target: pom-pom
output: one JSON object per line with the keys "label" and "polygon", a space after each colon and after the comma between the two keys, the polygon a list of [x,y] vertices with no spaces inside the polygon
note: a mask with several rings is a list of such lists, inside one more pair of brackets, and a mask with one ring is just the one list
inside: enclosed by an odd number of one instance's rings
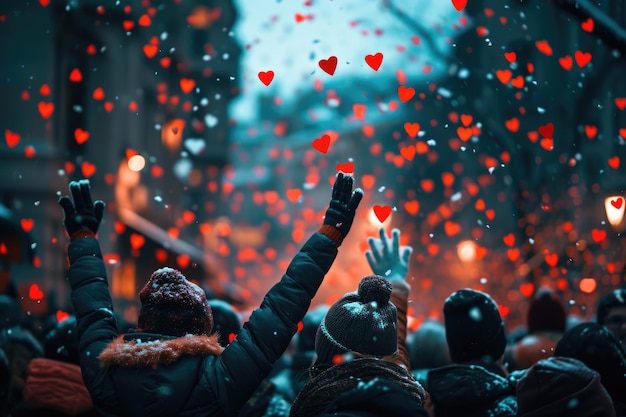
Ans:
{"label": "pom-pom", "polygon": [[358,289],[358,293],[361,303],[367,303],[376,302],[378,305],[383,306],[389,302],[392,290],[391,283],[386,279],[377,275],[373,275],[371,276],[367,276],[361,280]]}

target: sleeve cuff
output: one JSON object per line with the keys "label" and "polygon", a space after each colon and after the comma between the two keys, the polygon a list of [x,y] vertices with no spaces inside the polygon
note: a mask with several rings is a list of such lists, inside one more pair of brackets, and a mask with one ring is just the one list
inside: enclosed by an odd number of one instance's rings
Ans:
{"label": "sleeve cuff", "polygon": [[329,225],[324,224],[321,227],[318,231],[318,232],[323,234],[330,238],[336,245],[338,247],[340,246],[344,238],[344,237],[339,231],[336,227]]}
{"label": "sleeve cuff", "polygon": [[75,232],[70,236],[71,240],[73,240],[91,237],[92,238],[96,238],[96,234],[89,230],[82,230],[82,229]]}

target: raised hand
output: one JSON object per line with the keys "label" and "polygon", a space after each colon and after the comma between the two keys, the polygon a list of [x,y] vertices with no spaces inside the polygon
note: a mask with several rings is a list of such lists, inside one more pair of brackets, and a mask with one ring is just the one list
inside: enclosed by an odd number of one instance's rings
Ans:
{"label": "raised hand", "polygon": [[358,206],[363,196],[363,191],[359,188],[353,191],[352,189],[354,180],[352,176],[340,172],[337,174],[333,189],[330,203],[324,218],[324,224],[335,227],[341,234],[343,238],[347,235],[350,229]]}
{"label": "raised hand", "polygon": [[84,179],[79,181],[70,181],[69,186],[73,201],[67,196],[61,196],[58,202],[64,210],[64,224],[70,236],[81,230],[90,231],[95,234],[97,234],[103,215],[105,204],[102,200],[92,201],[89,180]]}
{"label": "raised hand", "polygon": [[390,243],[383,226],[379,229],[380,239],[376,239],[371,236],[368,240],[371,249],[366,251],[366,257],[373,273],[384,277],[393,282],[399,282],[404,281],[408,272],[409,262],[410,256],[412,252],[412,247],[408,246],[400,246],[400,231],[394,227]]}

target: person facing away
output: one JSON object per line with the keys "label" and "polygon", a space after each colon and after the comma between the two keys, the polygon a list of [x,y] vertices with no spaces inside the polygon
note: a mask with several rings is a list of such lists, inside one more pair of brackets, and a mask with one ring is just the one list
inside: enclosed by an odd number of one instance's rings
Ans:
{"label": "person facing away", "polygon": [[165,266],[154,272],[139,294],[141,305],[137,332],[119,334],[115,321],[105,267],[96,234],[103,216],[104,204],[101,200],[93,203],[88,179],[69,183],[72,198],[63,195],[59,201],[65,213],[64,223],[71,239],[68,250],[71,298],[78,321],[80,365],[85,384],[98,411],[105,416],[234,416],[271,369],[273,363],[284,351],[338,253],[338,248],[349,231],[363,194],[360,189],[353,190],[353,177],[339,173],[334,184],[330,203],[319,231],[313,234],[293,258],[281,280],[269,290],[259,308],[254,311],[235,339],[225,348],[219,345],[217,334],[213,333],[211,310],[203,290],[186,279],[181,272]]}
{"label": "person facing away", "polygon": [[589,368],[579,360],[566,357],[554,356],[539,361],[531,367],[527,371],[517,384],[516,391],[518,406],[518,417],[615,417],[615,412],[609,395],[601,383],[599,374]]}
{"label": "person facing away", "polygon": [[617,289],[601,297],[598,303],[597,312],[597,323],[605,326],[621,341],[622,345],[626,347],[626,289]]}
{"label": "person facing away", "polygon": [[[425,392],[409,371],[410,366],[406,352],[406,305],[410,288],[404,281],[411,251],[410,247],[399,248],[399,230],[393,230],[393,242],[389,243],[385,231],[380,229],[381,240],[369,239],[372,252],[366,252],[372,271],[386,275],[368,275],[360,281],[357,291],[346,294],[331,306],[318,327],[315,343],[316,358],[311,370],[311,378],[297,396],[292,405],[290,412],[290,417],[309,417],[338,412],[347,413],[367,409],[367,415],[385,416],[394,415],[407,408],[399,405],[408,403],[412,413],[407,415],[421,415]],[[375,412],[373,408],[360,400],[366,387],[379,393],[387,383],[394,387],[383,411]],[[398,303],[399,309],[391,302],[392,296]]]}
{"label": "person facing away", "polygon": [[597,323],[581,323],[566,332],[557,345],[554,353],[558,356],[578,359],[590,368],[600,374],[602,384],[612,399],[617,416],[626,416],[626,354],[623,347],[617,337],[604,326]]}
{"label": "person facing away", "polygon": [[431,416],[440,417],[462,416],[467,417],[494,417],[515,416],[516,404],[514,388],[502,363],[506,342],[504,324],[496,303],[488,294],[472,289],[462,289],[453,293],[446,299],[443,309],[447,343],[453,364],[430,370],[427,377],[428,395],[426,408]]}

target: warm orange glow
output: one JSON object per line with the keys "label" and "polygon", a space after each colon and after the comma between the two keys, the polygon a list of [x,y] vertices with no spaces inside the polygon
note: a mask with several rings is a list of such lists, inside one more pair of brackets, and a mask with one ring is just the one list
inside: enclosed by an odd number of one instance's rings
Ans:
{"label": "warm orange glow", "polygon": [[183,134],[182,134],[185,127],[185,121],[182,119],[174,119],[164,124],[161,131],[161,136],[162,142],[170,151],[174,152],[180,150]]}
{"label": "warm orange glow", "polygon": [[584,278],[580,281],[579,286],[580,290],[585,293],[591,293],[596,289],[597,285],[595,278]]}
{"label": "warm orange glow", "polygon": [[470,262],[475,260],[477,252],[476,244],[473,241],[468,240],[460,242],[457,246],[457,251],[459,258],[464,262]]}
{"label": "warm orange glow", "polygon": [[142,156],[137,154],[128,159],[128,168],[132,171],[137,172],[142,171],[146,164],[145,158]]}
{"label": "warm orange glow", "polygon": [[604,203],[608,222],[617,230],[620,230],[624,228],[624,217],[626,204],[624,204],[624,197],[619,195],[614,196],[610,196],[606,198]]}

